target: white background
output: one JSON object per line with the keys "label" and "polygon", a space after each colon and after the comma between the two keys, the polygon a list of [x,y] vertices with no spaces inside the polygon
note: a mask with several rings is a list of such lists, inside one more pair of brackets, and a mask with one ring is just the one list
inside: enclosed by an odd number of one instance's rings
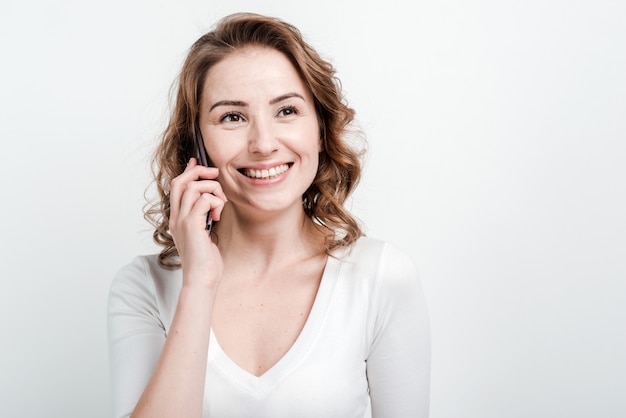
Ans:
{"label": "white background", "polygon": [[276,2],[263,6],[254,1],[86,1],[2,0],[0,7],[0,227],[2,243],[0,293],[0,415],[4,417],[106,417],[110,416],[105,321],[107,289],[115,272],[137,254],[157,251],[142,215],[143,193],[149,181],[148,158],[166,118],[168,90],[190,45],[219,17],[233,11],[256,11],[281,17],[298,26],[320,53],[334,63],[370,144],[364,179],[351,205],[370,235],[392,241],[410,253],[420,267],[432,320],[432,418],[626,417],[626,24],[626,3],[620,0],[572,1],[346,1]]}

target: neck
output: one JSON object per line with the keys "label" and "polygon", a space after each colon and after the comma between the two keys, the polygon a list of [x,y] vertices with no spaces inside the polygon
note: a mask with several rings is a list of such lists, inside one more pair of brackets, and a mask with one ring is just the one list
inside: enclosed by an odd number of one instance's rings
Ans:
{"label": "neck", "polygon": [[256,265],[261,269],[277,263],[288,263],[298,259],[305,259],[323,254],[325,238],[323,232],[305,215],[303,207],[295,207],[286,212],[278,214],[262,213],[252,216],[248,213],[244,214],[240,212],[234,207],[227,205],[222,213],[221,220],[214,226],[218,239],[218,246],[224,259],[245,260],[247,264]]}

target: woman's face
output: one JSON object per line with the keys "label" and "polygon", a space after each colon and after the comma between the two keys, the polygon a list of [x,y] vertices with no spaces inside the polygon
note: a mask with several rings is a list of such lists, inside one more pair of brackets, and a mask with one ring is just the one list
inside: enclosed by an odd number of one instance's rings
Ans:
{"label": "woman's face", "polygon": [[313,181],[317,173],[320,144],[319,127],[312,96],[288,59],[281,53],[273,49],[258,47],[251,47],[244,50],[232,53],[209,70],[202,93],[200,109],[200,127],[209,157],[213,164],[220,169],[219,180],[230,203],[243,210],[250,209],[274,212],[302,207],[302,195]]}

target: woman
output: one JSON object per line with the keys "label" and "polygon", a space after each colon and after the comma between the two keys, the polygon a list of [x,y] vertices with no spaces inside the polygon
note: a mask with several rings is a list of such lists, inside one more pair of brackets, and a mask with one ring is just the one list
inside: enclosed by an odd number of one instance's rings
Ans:
{"label": "woman", "polygon": [[[429,326],[416,269],[408,257],[387,243],[364,237],[355,219],[343,206],[360,178],[359,154],[347,144],[345,136],[355,113],[344,102],[332,68],[303,39],[296,28],[277,19],[251,14],[236,14],[227,17],[193,45],[181,71],[174,111],[155,157],[159,202],[146,213],[155,225],[154,240],[164,248],[159,255],[139,257],[120,270],[110,289],[108,319],[112,385],[115,416],[152,417],[363,417],[370,414],[374,417],[428,417],[429,379]],[[210,168],[198,163],[197,142],[207,152]]]}

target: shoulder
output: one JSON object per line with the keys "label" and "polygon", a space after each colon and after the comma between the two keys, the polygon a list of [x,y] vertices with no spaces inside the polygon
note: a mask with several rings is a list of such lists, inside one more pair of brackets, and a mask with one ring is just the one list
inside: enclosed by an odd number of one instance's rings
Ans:
{"label": "shoulder", "polygon": [[158,254],[145,255],[137,256],[118,270],[112,282],[111,287],[112,290],[133,290],[147,292],[150,288],[154,289],[162,287],[162,283],[169,281],[175,281],[177,276],[179,276],[179,272],[174,269],[170,270],[158,265]]}
{"label": "shoulder", "polygon": [[416,277],[418,274],[416,265],[412,258],[403,250],[390,242],[375,238],[369,237],[362,237],[350,248],[345,250],[342,254],[338,256],[344,263],[349,265],[363,273],[368,272],[368,275],[379,280],[392,281],[402,280],[408,277]]}
{"label": "shoulder", "polygon": [[118,270],[111,283],[109,291],[109,312],[116,310],[149,312],[160,317],[165,323],[169,323],[168,318],[173,314],[182,282],[182,277],[180,269],[167,269],[159,265],[157,254],[137,256]]}
{"label": "shoulder", "polygon": [[396,303],[396,301],[407,298],[414,299],[420,293],[421,284],[417,266],[413,260],[406,252],[390,242],[370,237],[362,237],[351,247],[343,250],[336,255],[340,265],[339,275],[342,285],[350,288],[353,294],[367,295],[370,307]]}

